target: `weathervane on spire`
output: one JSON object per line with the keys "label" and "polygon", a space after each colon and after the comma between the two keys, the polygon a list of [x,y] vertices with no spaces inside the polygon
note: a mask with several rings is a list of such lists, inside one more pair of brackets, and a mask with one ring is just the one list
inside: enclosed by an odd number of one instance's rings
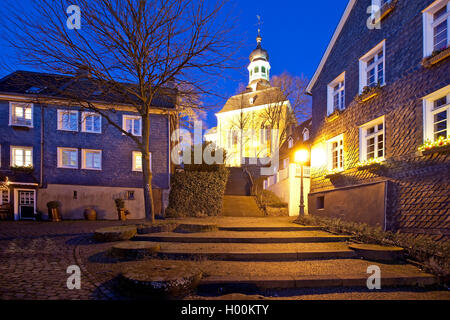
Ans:
{"label": "weathervane on spire", "polygon": [[258,15],[256,15],[258,21],[257,23],[258,29],[257,42],[258,46],[259,46],[262,40],[261,34],[260,33],[261,31],[261,27],[263,23],[260,16]]}

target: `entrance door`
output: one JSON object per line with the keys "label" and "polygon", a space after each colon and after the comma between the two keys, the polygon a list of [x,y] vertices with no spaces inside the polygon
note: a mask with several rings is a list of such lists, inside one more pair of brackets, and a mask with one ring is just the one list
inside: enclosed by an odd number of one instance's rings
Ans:
{"label": "entrance door", "polygon": [[35,214],[34,210],[35,206],[35,192],[32,190],[28,191],[22,190],[20,190],[18,194],[19,198],[19,203],[18,203],[20,218],[23,219],[33,219],[35,218]]}

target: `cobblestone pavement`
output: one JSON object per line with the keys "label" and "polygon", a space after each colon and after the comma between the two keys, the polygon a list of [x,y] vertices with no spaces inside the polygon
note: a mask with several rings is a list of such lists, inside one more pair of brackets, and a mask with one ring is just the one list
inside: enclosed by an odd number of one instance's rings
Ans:
{"label": "cobblestone pavement", "polygon": [[[96,300],[101,299],[119,299],[123,298],[113,293],[114,279],[120,269],[120,263],[105,260],[105,253],[112,244],[95,243],[91,236],[94,230],[101,227],[125,224],[119,221],[64,221],[59,223],[43,222],[0,222],[0,300],[17,299],[84,299]],[[322,292],[318,291],[304,292],[271,293],[264,298],[287,299],[450,299],[450,293],[446,291],[429,291],[405,289],[397,289],[380,292],[355,291],[347,292]],[[68,290],[66,283],[69,274],[65,271],[69,265],[79,265],[81,269],[81,290]],[[252,299],[255,297],[238,295],[238,299]],[[203,299],[207,297],[196,296],[190,298]],[[140,221],[129,221],[128,224],[135,224]]]}
{"label": "cobblestone pavement", "polygon": [[85,241],[86,237],[96,229],[105,226],[120,225],[124,223],[117,221],[98,221],[94,222],[82,221],[64,221],[59,223],[43,222],[18,222],[2,221],[0,225],[0,300],[11,299],[53,300],[60,299],[104,299],[105,295],[98,291],[94,284],[84,279],[82,271],[81,290],[68,290],[67,285],[67,278],[71,275],[66,272],[69,266],[78,264],[75,255],[75,250],[81,241]]}

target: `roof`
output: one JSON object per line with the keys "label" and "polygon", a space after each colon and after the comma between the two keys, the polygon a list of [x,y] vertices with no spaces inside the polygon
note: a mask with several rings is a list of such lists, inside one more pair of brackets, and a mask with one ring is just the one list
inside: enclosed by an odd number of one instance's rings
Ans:
{"label": "roof", "polygon": [[[280,158],[283,158],[291,154],[298,146],[306,144],[309,145],[311,140],[311,139],[307,141],[303,141],[303,133],[304,129],[306,129],[311,130],[312,124],[312,120],[311,118],[301,123],[297,126],[294,129],[292,134],[288,135],[286,139],[283,143],[280,148],[279,155],[280,153]],[[290,137],[291,138],[292,138],[294,143],[294,147],[290,148],[288,146]]]}
{"label": "roof", "polygon": [[348,4],[334,33],[322,58],[313,76],[306,89],[307,92],[310,93],[320,74],[328,58],[330,53],[336,42],[346,22],[353,7],[357,0],[349,0]]}
{"label": "roof", "polygon": [[[84,76],[75,77],[71,76],[43,73],[24,71],[16,71],[0,80],[0,94],[18,95],[23,96],[59,99],[70,99],[74,97],[92,102],[112,104],[121,104],[130,105],[134,102],[138,102],[137,98],[130,94],[126,95],[107,86],[103,85],[100,81]],[[176,107],[176,91],[172,89],[167,89],[167,94],[158,96],[152,101],[152,106],[161,108],[172,109]],[[134,84],[121,83],[123,86],[133,90],[135,86]]]}
{"label": "roof", "polygon": [[250,92],[246,92],[230,97],[224,106],[217,114],[228,112],[230,111],[243,109],[260,106],[287,101],[286,97],[279,87],[271,87],[263,89]]}

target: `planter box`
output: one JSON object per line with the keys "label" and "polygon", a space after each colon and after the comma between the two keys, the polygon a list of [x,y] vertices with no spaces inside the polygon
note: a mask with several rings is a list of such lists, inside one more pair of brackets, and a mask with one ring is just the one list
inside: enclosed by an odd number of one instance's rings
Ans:
{"label": "planter box", "polygon": [[368,92],[360,94],[354,99],[360,103],[363,103],[373,98],[379,94],[381,90],[380,87],[372,87]]}
{"label": "planter box", "polygon": [[340,172],[336,172],[338,173],[330,173],[326,175],[325,174],[325,178],[330,179],[342,177],[342,173]]}
{"label": "planter box", "polygon": [[444,145],[446,146],[441,146],[430,148],[432,149],[424,150],[422,151],[422,155],[428,155],[438,153],[450,154],[450,145]]}
{"label": "planter box", "polygon": [[426,68],[428,68],[437,63],[449,57],[450,55],[450,47],[448,47],[448,48],[433,56],[428,57],[423,59],[422,61],[422,65]]}
{"label": "planter box", "polygon": [[392,12],[396,6],[397,2],[397,0],[395,0],[388,4],[386,4],[382,9],[381,7],[380,17],[377,19],[373,19],[372,22],[374,24],[378,23]]}
{"label": "planter box", "polygon": [[328,123],[333,121],[339,117],[342,112],[341,110],[335,110],[334,112],[329,115],[325,118]]}
{"label": "planter box", "polygon": [[383,164],[378,163],[374,163],[372,164],[371,164],[360,166],[357,167],[357,170],[378,170],[383,168]]}

